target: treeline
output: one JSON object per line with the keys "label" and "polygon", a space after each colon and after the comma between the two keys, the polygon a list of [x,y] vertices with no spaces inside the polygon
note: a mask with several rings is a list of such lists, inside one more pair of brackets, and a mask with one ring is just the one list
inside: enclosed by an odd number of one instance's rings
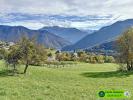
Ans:
{"label": "treeline", "polygon": [[59,52],[56,52],[56,59],[59,61],[76,61],[80,62],[93,63],[114,63],[115,61],[114,57],[110,56],[101,55],[97,55],[93,53],[87,53],[83,51],[79,51],[81,52],[74,53],[62,52],[63,53]]}

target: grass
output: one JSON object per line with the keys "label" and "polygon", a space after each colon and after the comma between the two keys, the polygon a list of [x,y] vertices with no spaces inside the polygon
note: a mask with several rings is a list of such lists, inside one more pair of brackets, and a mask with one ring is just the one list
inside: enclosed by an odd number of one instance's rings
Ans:
{"label": "grass", "polygon": [[[116,70],[118,66],[119,65],[113,64],[90,64],[80,63],[76,65],[70,67],[70,66],[62,68],[54,68],[38,67],[30,66],[26,75],[21,74],[16,76],[12,76],[8,74],[8,73],[5,69],[3,62],[1,60],[0,65],[0,100],[100,100],[97,96],[97,92],[100,90],[110,89],[114,89],[127,90],[133,93],[133,76],[132,72],[123,72],[125,73],[117,72]],[[130,100],[133,100],[133,97],[131,97]]]}

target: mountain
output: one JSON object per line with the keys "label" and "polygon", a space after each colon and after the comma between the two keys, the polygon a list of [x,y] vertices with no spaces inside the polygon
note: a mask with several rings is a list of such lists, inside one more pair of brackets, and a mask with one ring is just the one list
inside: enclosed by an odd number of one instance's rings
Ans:
{"label": "mountain", "polygon": [[95,46],[92,48],[90,49],[97,50],[115,50],[115,45],[116,41],[111,41],[109,42],[108,42]]}
{"label": "mountain", "polygon": [[22,26],[6,26],[0,25],[0,40],[10,42],[16,42],[24,35],[28,36],[30,38],[34,36],[36,37],[38,43],[45,45],[47,47],[49,47],[59,49],[67,45],[70,45],[70,42],[52,33],[45,30],[31,30]]}
{"label": "mountain", "polygon": [[56,48],[57,49],[61,49],[63,47],[71,44],[72,43],[68,41],[63,38],[60,37],[54,34],[44,30],[40,31],[39,29],[40,34],[38,34],[38,40],[37,38],[38,43],[43,44],[47,47]]}
{"label": "mountain", "polygon": [[52,26],[54,27],[44,27],[39,30],[46,30],[52,33],[54,33],[59,36],[73,43],[75,43],[81,39],[82,38],[86,36],[87,34],[88,36],[88,33],[84,31],[79,30],[75,28],[67,28],[56,26]]}
{"label": "mountain", "polygon": [[89,49],[85,49],[85,51],[90,53],[91,52],[99,55],[99,54],[103,55],[114,56],[118,55],[118,52],[115,50],[117,49],[115,45],[116,43],[116,41],[110,41],[112,42],[107,42],[93,47]]}
{"label": "mountain", "polygon": [[64,47],[62,50],[71,50],[80,49],[84,49],[91,48],[97,45],[99,45],[103,43],[112,41],[114,40],[121,35],[124,31],[133,26],[133,19],[127,19],[129,20],[119,21],[109,26],[104,27],[100,29],[100,30],[88,35],[76,43],[75,44]]}

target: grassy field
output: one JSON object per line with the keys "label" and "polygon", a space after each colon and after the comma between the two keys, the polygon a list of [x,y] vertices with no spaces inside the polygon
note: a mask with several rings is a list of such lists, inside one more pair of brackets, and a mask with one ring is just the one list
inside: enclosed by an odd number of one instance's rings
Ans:
{"label": "grassy field", "polygon": [[[0,65],[0,100],[102,100],[97,97],[97,93],[99,90],[112,89],[118,89],[127,90],[133,93],[133,75],[130,71],[130,73],[121,73],[116,71],[118,65],[112,64],[89,64],[81,63],[77,65],[73,66],[70,67],[70,66],[62,68],[54,68],[38,67],[30,66],[26,75],[21,74],[17,76],[11,76],[7,75],[3,62],[1,60]],[[133,97],[131,97],[130,100],[133,100]]]}

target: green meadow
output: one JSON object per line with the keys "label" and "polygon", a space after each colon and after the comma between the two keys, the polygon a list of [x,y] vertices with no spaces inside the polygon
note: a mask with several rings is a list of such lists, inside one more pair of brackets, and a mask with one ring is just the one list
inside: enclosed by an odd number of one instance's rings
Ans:
{"label": "green meadow", "polygon": [[[28,70],[26,75],[22,74],[15,75],[13,76],[9,75],[7,71],[3,61],[0,61],[0,100],[101,100],[98,96],[98,92],[101,90],[109,90],[113,89],[122,90],[126,90],[130,92],[131,93],[133,93],[133,73],[131,72],[119,72],[117,71],[118,65],[114,64],[97,64],[79,63],[75,65],[62,67],[60,68],[53,67],[49,68],[45,66],[41,67],[37,66],[30,66]],[[132,95],[128,100],[133,100],[133,99]],[[23,66],[19,66],[19,70],[23,68]]]}

